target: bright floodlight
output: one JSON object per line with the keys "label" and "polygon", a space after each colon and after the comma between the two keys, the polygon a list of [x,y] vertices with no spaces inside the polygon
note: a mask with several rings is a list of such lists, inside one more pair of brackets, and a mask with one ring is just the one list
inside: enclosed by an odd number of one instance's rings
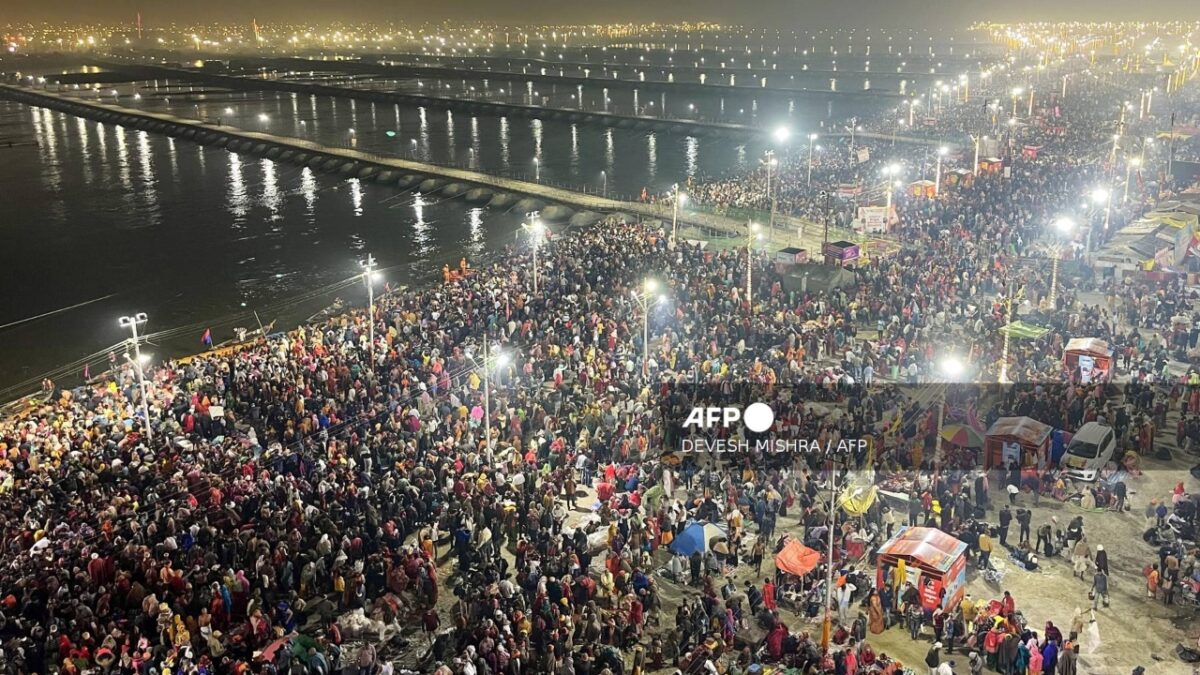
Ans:
{"label": "bright floodlight", "polygon": [[496,367],[503,367],[509,363],[510,357],[506,352],[498,352],[494,359]]}
{"label": "bright floodlight", "polygon": [[938,154],[942,156],[944,156],[948,154],[949,149],[945,146],[942,146],[938,148]]}
{"label": "bright floodlight", "polygon": [[657,280],[651,278],[645,280],[644,285],[645,290],[649,293],[654,292],[657,288]]}
{"label": "bright floodlight", "polygon": [[1091,194],[1092,201],[1097,204],[1105,203],[1108,199],[1109,195],[1109,191],[1106,189],[1101,187],[1093,190]]}
{"label": "bright floodlight", "polygon": [[894,163],[886,166],[884,170],[885,175],[891,176],[899,174],[900,170],[900,166]]}
{"label": "bright floodlight", "polygon": [[1072,233],[1076,227],[1076,223],[1069,217],[1060,217],[1053,222],[1053,226],[1055,230],[1064,235]]}
{"label": "bright floodlight", "polygon": [[963,362],[959,358],[951,356],[952,357],[946,357],[940,362],[939,366],[941,371],[948,379],[955,380],[961,377],[965,369]]}
{"label": "bright floodlight", "polygon": [[818,134],[814,133],[811,133],[808,138],[811,141],[817,140]]}
{"label": "bright floodlight", "polygon": [[685,204],[687,200],[687,195],[683,193],[680,193],[678,199],[678,203],[681,205]]}
{"label": "bright floodlight", "polygon": [[777,127],[773,133],[775,140],[781,143],[787,141],[790,136],[791,132],[789,128],[785,126]]}
{"label": "bright floodlight", "polygon": [[258,114],[258,119],[261,121],[268,121],[269,118],[267,114],[263,113]]}

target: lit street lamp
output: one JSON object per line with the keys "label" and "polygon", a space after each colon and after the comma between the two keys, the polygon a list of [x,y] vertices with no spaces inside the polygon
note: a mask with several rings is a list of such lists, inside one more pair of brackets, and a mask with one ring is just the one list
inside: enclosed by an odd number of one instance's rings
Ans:
{"label": "lit street lamp", "polygon": [[[1057,243],[1051,248],[1052,258],[1052,277],[1048,301],[1051,311],[1055,311],[1057,296],[1057,278],[1059,269],[1061,253],[1060,248]],[[1067,237],[1074,233],[1076,226],[1075,221],[1067,217],[1060,217],[1054,221],[1053,227],[1057,234],[1062,236]]]}
{"label": "lit street lamp", "polygon": [[485,446],[489,451],[492,447],[490,407],[490,372],[493,367],[504,367],[509,362],[509,355],[503,352],[497,354],[493,357],[489,353],[489,342],[485,332],[482,342],[482,362],[478,361],[471,352],[467,352],[468,357],[472,359],[483,372],[484,415],[485,437]]}
{"label": "lit street lamp", "polygon": [[676,241],[677,235],[678,214],[680,205],[686,200],[686,194],[680,193],[679,188],[679,184],[675,183],[673,186],[674,195],[673,204],[672,231],[672,242]]}
{"label": "lit street lamp", "polygon": [[648,326],[649,312],[653,303],[665,301],[665,295],[655,295],[658,288],[658,281],[652,278],[648,278],[643,283],[641,292],[635,290],[631,292],[631,296],[641,309],[643,322],[643,353],[642,374],[643,378],[649,378],[649,333]]}
{"label": "lit street lamp", "polygon": [[1129,199],[1129,186],[1131,178],[1131,173],[1132,169],[1140,166],[1141,162],[1140,158],[1136,157],[1131,157],[1126,162],[1126,172],[1123,198],[1121,203],[1127,203]]}
{"label": "lit street lamp", "polygon": [[535,295],[539,292],[539,282],[538,253],[541,241],[545,235],[545,226],[538,217],[538,212],[534,211],[526,214],[530,222],[522,223],[522,227],[530,238],[532,243],[533,287],[533,291]]}
{"label": "lit street lamp", "polygon": [[815,141],[819,136],[815,133],[811,133],[808,138],[810,142],[809,147],[807,167],[807,174],[806,183],[811,185],[811,180],[813,157],[813,152]]}
{"label": "lit street lamp", "polygon": [[607,174],[605,170],[601,170],[602,188],[602,196],[605,197],[607,196]]}
{"label": "lit street lamp", "polygon": [[377,274],[374,270],[376,265],[376,261],[372,255],[368,254],[367,258],[359,263],[363,270],[362,277],[367,289],[369,305],[369,318],[368,322],[369,332],[369,354],[373,370],[375,367],[375,339],[374,335],[375,313],[373,286],[373,282],[376,278]]}
{"label": "lit street lamp", "polygon": [[773,169],[777,163],[773,150],[767,150],[765,154],[765,162],[767,169],[767,194],[770,205],[770,213],[768,227],[774,228],[774,219],[776,207],[776,198],[772,188],[773,178]]}
{"label": "lit street lamp", "polygon": [[965,370],[965,366],[961,360],[954,356],[949,356],[942,359],[938,364],[938,369],[944,380],[939,401],[938,420],[935,441],[935,448],[934,459],[935,465],[940,462],[942,433],[944,428],[944,416],[947,399],[947,392],[951,383],[960,381]]}
{"label": "lit street lamp", "polygon": [[747,232],[747,258],[746,281],[746,300],[752,304],[752,270],[754,241],[757,239],[762,239],[763,235],[759,232],[759,228],[758,224],[748,221]]}
{"label": "lit street lamp", "polygon": [[935,187],[935,197],[940,196],[941,174],[943,158],[948,154],[948,148],[945,146],[938,147],[937,156]]}
{"label": "lit street lamp", "polygon": [[[897,164],[893,163],[884,167],[883,172],[886,184],[886,199],[885,208],[889,214],[892,203],[893,191],[896,181],[892,179],[901,173],[901,167]],[[885,218],[891,217],[885,213]]]}
{"label": "lit street lamp", "polygon": [[147,313],[138,313],[132,316],[123,316],[119,318],[119,325],[124,328],[128,328],[131,332],[131,340],[135,357],[131,360],[127,352],[125,356],[134,366],[138,379],[141,392],[141,404],[146,431],[147,444],[152,445],[152,437],[151,420],[148,405],[148,399],[149,393],[142,366],[147,360],[140,351],[140,346],[137,328],[148,321]]}

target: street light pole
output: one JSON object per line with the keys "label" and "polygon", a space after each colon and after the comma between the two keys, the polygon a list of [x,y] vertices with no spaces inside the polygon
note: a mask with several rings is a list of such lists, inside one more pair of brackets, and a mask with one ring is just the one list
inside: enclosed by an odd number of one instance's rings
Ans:
{"label": "street light pole", "polygon": [[825,593],[825,610],[822,631],[822,650],[828,650],[832,628],[833,573],[834,561],[833,561],[836,524],[837,496],[837,465],[832,463],[831,475],[828,542],[827,543],[827,562]]}
{"label": "street light pole", "polygon": [[153,435],[148,403],[149,390],[141,367],[142,359],[137,327],[147,322],[148,318],[147,313],[138,313],[132,316],[123,316],[119,318],[119,326],[129,328],[131,332],[131,340],[134,351],[135,359],[134,364],[141,392],[141,405],[145,423],[147,444],[152,446],[153,440]]}
{"label": "street light pole", "polygon": [[642,373],[643,379],[648,378],[649,374],[649,332],[648,325],[649,311],[652,301],[652,295],[657,289],[657,280],[648,277],[643,283],[643,288],[640,293],[635,290],[631,292],[633,299],[639,306],[642,312],[643,334],[643,346]]}
{"label": "street light pole", "polygon": [[773,189],[772,180],[773,168],[776,162],[773,149],[766,152],[767,175],[767,193],[770,204],[770,211],[768,227],[768,231],[773,231],[776,206],[776,196]]}
{"label": "street light pole", "polygon": [[677,230],[678,214],[680,194],[679,189],[679,184],[675,183],[673,186],[674,193],[673,204],[672,231],[672,243],[677,239]]}
{"label": "street light pole", "polygon": [[483,369],[484,373],[483,382],[484,389],[485,425],[485,448],[490,451],[492,447],[491,430],[490,403],[490,378],[489,355],[489,343],[486,328],[483,338]]}
{"label": "street light pole", "polygon": [[813,148],[818,135],[814,133],[809,135],[809,148],[807,166],[807,174],[806,183],[811,185],[811,180],[813,157]]}
{"label": "street light pole", "polygon": [[937,157],[937,163],[935,185],[935,197],[940,195],[941,178],[942,164],[943,158],[948,152],[948,148],[944,146],[938,148]]}
{"label": "street light pole", "polygon": [[747,258],[746,281],[746,300],[752,305],[752,266],[753,246],[758,225],[748,220],[748,226],[747,233],[748,237],[747,242]]}
{"label": "street light pole", "polygon": [[538,253],[540,242],[545,232],[545,226],[538,218],[538,211],[527,212],[526,216],[530,219],[528,223],[522,223],[522,228],[525,229],[532,242],[533,290],[535,296],[539,291],[539,276]]}
{"label": "street light pole", "polygon": [[602,196],[607,198],[607,175],[605,170],[601,170],[602,184]]}
{"label": "street light pole", "polygon": [[375,337],[374,333],[375,319],[375,310],[373,288],[373,277],[376,261],[372,254],[368,254],[367,258],[359,263],[363,269],[363,279],[368,292],[369,308],[368,326],[369,328],[369,354],[371,361],[371,366],[372,370],[376,367],[375,360]]}

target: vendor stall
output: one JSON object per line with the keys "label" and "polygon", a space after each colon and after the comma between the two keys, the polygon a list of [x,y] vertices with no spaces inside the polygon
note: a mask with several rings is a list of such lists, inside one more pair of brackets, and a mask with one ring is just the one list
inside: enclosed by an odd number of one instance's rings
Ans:
{"label": "vendor stall", "polygon": [[877,551],[877,585],[891,584],[901,594],[905,582],[911,583],[918,589],[922,605],[927,610],[955,607],[960,603],[965,589],[967,544],[935,528],[913,527],[902,527],[896,534],[885,542]]}
{"label": "vendor stall", "polygon": [[822,251],[826,265],[830,265],[845,266],[854,264],[860,259],[860,249],[857,244],[844,240],[842,241],[827,242],[822,245]]}
{"label": "vendor stall", "polygon": [[997,420],[988,430],[985,436],[984,469],[999,467],[1007,469],[1012,462],[1017,462],[1021,467],[1032,466],[1044,467],[1047,462],[1052,428],[1048,425],[1028,417],[1004,417]]}
{"label": "vendor stall", "polygon": [[954,169],[949,171],[945,172],[943,179],[943,186],[946,187],[956,186],[961,187],[967,187],[971,185],[975,176],[969,169]]}
{"label": "vendor stall", "polygon": [[907,189],[910,195],[914,197],[920,197],[933,198],[937,192],[936,185],[933,181],[927,180],[918,180],[909,184]]}
{"label": "vendor stall", "polygon": [[1064,351],[1063,361],[1071,381],[1086,384],[1111,381],[1114,365],[1114,351],[1106,341],[1095,338],[1073,338],[1068,342]]}
{"label": "vendor stall", "polygon": [[995,157],[986,157],[988,158],[981,159],[979,165],[979,170],[986,173],[1003,173],[1004,163],[1002,159]]}

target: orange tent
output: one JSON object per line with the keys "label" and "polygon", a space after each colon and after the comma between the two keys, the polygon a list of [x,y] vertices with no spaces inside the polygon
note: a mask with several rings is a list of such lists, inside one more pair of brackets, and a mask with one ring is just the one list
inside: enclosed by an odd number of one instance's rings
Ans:
{"label": "orange tent", "polygon": [[776,568],[784,572],[798,576],[802,576],[815,569],[821,558],[820,553],[803,545],[799,540],[789,539],[781,550],[775,557]]}

